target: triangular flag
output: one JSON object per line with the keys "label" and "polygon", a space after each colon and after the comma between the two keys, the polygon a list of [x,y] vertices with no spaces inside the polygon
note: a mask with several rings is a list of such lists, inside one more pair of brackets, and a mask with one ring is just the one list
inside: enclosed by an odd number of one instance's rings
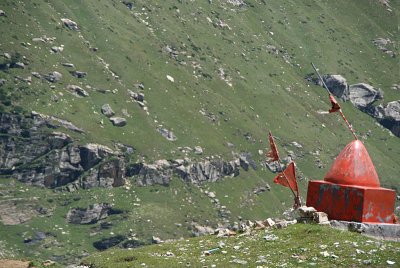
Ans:
{"label": "triangular flag", "polygon": [[279,158],[279,154],[271,132],[269,132],[269,138],[270,148],[271,148],[269,152],[267,152],[266,156],[270,158],[270,161],[277,161],[281,158]]}
{"label": "triangular flag", "polygon": [[274,183],[283,185],[283,186],[291,188],[293,192],[299,193],[298,192],[298,188],[295,171],[295,166],[294,162],[291,162],[284,171],[279,173],[274,179]]}
{"label": "triangular flag", "polygon": [[329,94],[329,97],[332,107],[329,111],[329,113],[331,113],[339,111],[341,108],[339,104],[338,104],[336,100],[332,94]]}

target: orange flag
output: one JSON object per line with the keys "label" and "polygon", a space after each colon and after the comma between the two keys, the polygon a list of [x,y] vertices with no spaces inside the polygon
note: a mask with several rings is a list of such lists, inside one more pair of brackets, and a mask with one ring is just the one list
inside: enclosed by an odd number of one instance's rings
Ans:
{"label": "orange flag", "polygon": [[339,104],[338,104],[336,100],[332,94],[329,94],[329,96],[332,107],[329,111],[329,113],[331,113],[339,111],[341,108]]}
{"label": "orange flag", "polygon": [[279,154],[271,132],[269,132],[269,138],[270,148],[271,148],[269,152],[267,152],[266,156],[270,158],[271,161],[277,161],[281,158],[279,158]]}
{"label": "orange flag", "polygon": [[283,186],[291,188],[293,192],[299,193],[298,192],[298,188],[295,171],[295,166],[294,162],[291,162],[284,171],[279,173],[274,179],[274,183],[283,185]]}

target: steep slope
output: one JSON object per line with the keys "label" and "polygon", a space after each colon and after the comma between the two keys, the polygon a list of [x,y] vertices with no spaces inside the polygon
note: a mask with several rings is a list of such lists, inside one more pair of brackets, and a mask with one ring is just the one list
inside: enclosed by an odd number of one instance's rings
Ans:
{"label": "steep slope", "polygon": [[[316,63],[322,73],[342,74],[350,84],[367,83],[384,91],[383,104],[400,99],[400,92],[392,85],[399,84],[399,59],[382,52],[371,41],[380,38],[393,38],[399,34],[396,22],[399,4],[393,1],[390,12],[378,1],[279,1],[119,1],[15,1],[6,0],[0,4],[5,16],[0,16],[0,67],[0,79],[6,80],[0,88],[2,97],[1,112],[12,112],[30,117],[32,111],[70,121],[83,133],[60,128],[56,130],[70,135],[76,144],[97,143],[113,148],[117,144],[123,144],[135,149],[128,157],[130,162],[151,163],[160,159],[176,160],[187,157],[199,162],[203,158],[233,160],[241,152],[250,153],[258,168],[248,171],[241,170],[239,177],[222,179],[215,183],[207,182],[198,187],[183,182],[176,176],[168,186],[136,187],[136,176],[128,179],[126,188],[98,188],[59,193],[46,189],[30,188],[7,177],[2,179],[2,202],[9,202],[10,198],[39,198],[37,206],[52,209],[45,219],[35,216],[16,226],[1,225],[0,234],[8,244],[20,233],[29,239],[39,232],[49,232],[46,238],[52,242],[51,250],[41,247],[32,249],[32,245],[20,240],[12,246],[33,255],[35,250],[43,257],[58,255],[53,244],[66,246],[69,257],[74,258],[83,248],[91,253],[95,241],[120,235],[125,239],[130,228],[144,242],[149,242],[153,234],[169,238],[189,235],[191,221],[214,226],[221,221],[221,206],[231,213],[224,218],[233,221],[239,216],[246,218],[261,218],[267,213],[279,213],[292,203],[287,190],[271,184],[271,191],[254,194],[255,190],[270,182],[274,175],[263,167],[264,156],[258,152],[267,148],[266,132],[272,129],[283,155],[295,155],[304,194],[307,180],[323,178],[333,159],[352,137],[337,114],[325,115],[317,112],[331,108],[325,90],[304,79],[313,71],[309,62]],[[384,186],[398,189],[400,142],[372,118],[346,102],[341,104],[346,115],[367,147]],[[64,220],[70,208],[85,208],[94,203],[108,203],[125,213],[112,215],[107,220],[114,225],[103,229],[100,222],[91,225],[72,225]],[[103,104],[109,104],[116,116],[126,118],[126,126],[115,127],[101,111]],[[160,134],[160,130],[171,130],[177,139],[171,142]],[[198,156],[184,147],[202,146],[203,154]],[[55,76],[45,76],[55,71],[63,76],[58,82],[48,82]],[[393,42],[391,49],[398,55],[398,44]],[[214,193],[217,198],[211,198],[205,191]],[[70,235],[69,241],[65,241],[63,232]],[[302,148],[293,146],[295,140]],[[61,19],[71,19],[75,24]]]}

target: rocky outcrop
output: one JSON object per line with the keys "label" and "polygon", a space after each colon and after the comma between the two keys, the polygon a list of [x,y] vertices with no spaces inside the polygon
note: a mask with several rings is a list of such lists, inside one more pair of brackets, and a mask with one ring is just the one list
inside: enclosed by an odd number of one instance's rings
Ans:
{"label": "rocky outcrop", "polygon": [[52,188],[63,186],[73,183],[74,187],[70,188],[70,190],[81,187],[86,188],[97,186],[104,187],[119,186],[125,184],[125,166],[124,161],[116,152],[105,146],[94,144],[79,145],[74,143],[70,137],[62,132],[54,131],[50,133],[46,133],[48,127],[57,128],[57,126],[38,116],[27,117],[2,113],[0,116],[0,133],[7,133],[4,135],[0,136],[0,174],[7,174],[13,176],[22,182],[38,186]]}
{"label": "rocky outcrop", "polygon": [[[376,100],[383,99],[383,91],[365,83],[360,83],[348,86],[345,78],[340,75],[324,75],[323,78],[325,83],[332,94],[344,101],[348,100],[356,107],[362,111],[377,119],[381,125],[390,130],[395,136],[400,137],[400,125],[399,113],[400,100],[387,103],[385,107],[381,104],[377,106],[373,105]],[[379,38],[373,41],[378,46],[384,46],[390,44],[390,40]],[[318,85],[323,86],[321,82],[311,74],[310,74],[305,77],[305,79]],[[275,171],[278,167],[276,163],[266,164],[271,171]],[[395,84],[391,88],[396,91],[399,85]]]}
{"label": "rocky outcrop", "polygon": [[200,184],[204,182],[214,182],[228,176],[233,177],[239,175],[240,168],[247,170],[251,167],[256,170],[257,166],[248,153],[242,153],[233,160],[229,161],[218,159],[196,161],[178,159],[173,161],[159,160],[151,164],[143,163],[134,163],[127,165],[127,161],[122,152],[133,151],[131,147],[118,145],[115,150],[103,145],[91,143],[82,145],[76,144],[68,134],[54,130],[66,125],[56,125],[51,117],[32,112],[31,116],[16,115],[5,113],[0,114],[0,139],[0,175],[8,174],[22,182],[40,187],[55,188],[61,188],[69,191],[73,191],[80,188],[88,189],[94,187],[116,187],[125,185],[127,177],[135,177],[138,186],[144,186],[157,184],[168,185],[174,175],[188,183]]}
{"label": "rocky outcrop", "polygon": [[100,220],[107,218],[110,213],[111,209],[111,205],[106,203],[104,203],[96,204],[98,203],[91,205],[87,208],[74,208],[68,211],[66,218],[67,222],[75,224],[92,224],[97,222]]}
{"label": "rocky outcrop", "polygon": [[200,184],[204,182],[215,182],[222,178],[229,176],[238,176],[240,168],[240,159],[236,159],[231,161],[219,160],[205,160],[197,162],[186,161],[178,159],[174,161],[160,160],[152,164],[138,163],[129,165],[126,170],[126,175],[129,177],[135,176],[137,184],[140,186],[144,186],[158,184],[167,186],[174,175],[186,182],[196,184]]}

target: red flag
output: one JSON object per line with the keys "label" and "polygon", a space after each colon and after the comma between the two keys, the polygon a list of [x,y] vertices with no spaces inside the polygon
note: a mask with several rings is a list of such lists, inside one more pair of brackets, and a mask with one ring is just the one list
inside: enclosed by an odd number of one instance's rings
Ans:
{"label": "red flag", "polygon": [[280,159],[279,156],[278,151],[271,132],[269,132],[269,141],[271,150],[268,152],[267,152],[266,156],[270,158],[271,161],[278,161]]}
{"label": "red flag", "polygon": [[296,179],[295,169],[295,165],[294,162],[291,162],[284,171],[279,173],[274,179],[274,183],[283,185],[283,186],[291,188],[293,192],[299,193],[298,192],[298,187]]}
{"label": "red flag", "polygon": [[336,100],[332,94],[329,94],[329,96],[332,107],[329,111],[329,113],[331,113],[339,111],[341,108],[339,104],[338,104]]}

